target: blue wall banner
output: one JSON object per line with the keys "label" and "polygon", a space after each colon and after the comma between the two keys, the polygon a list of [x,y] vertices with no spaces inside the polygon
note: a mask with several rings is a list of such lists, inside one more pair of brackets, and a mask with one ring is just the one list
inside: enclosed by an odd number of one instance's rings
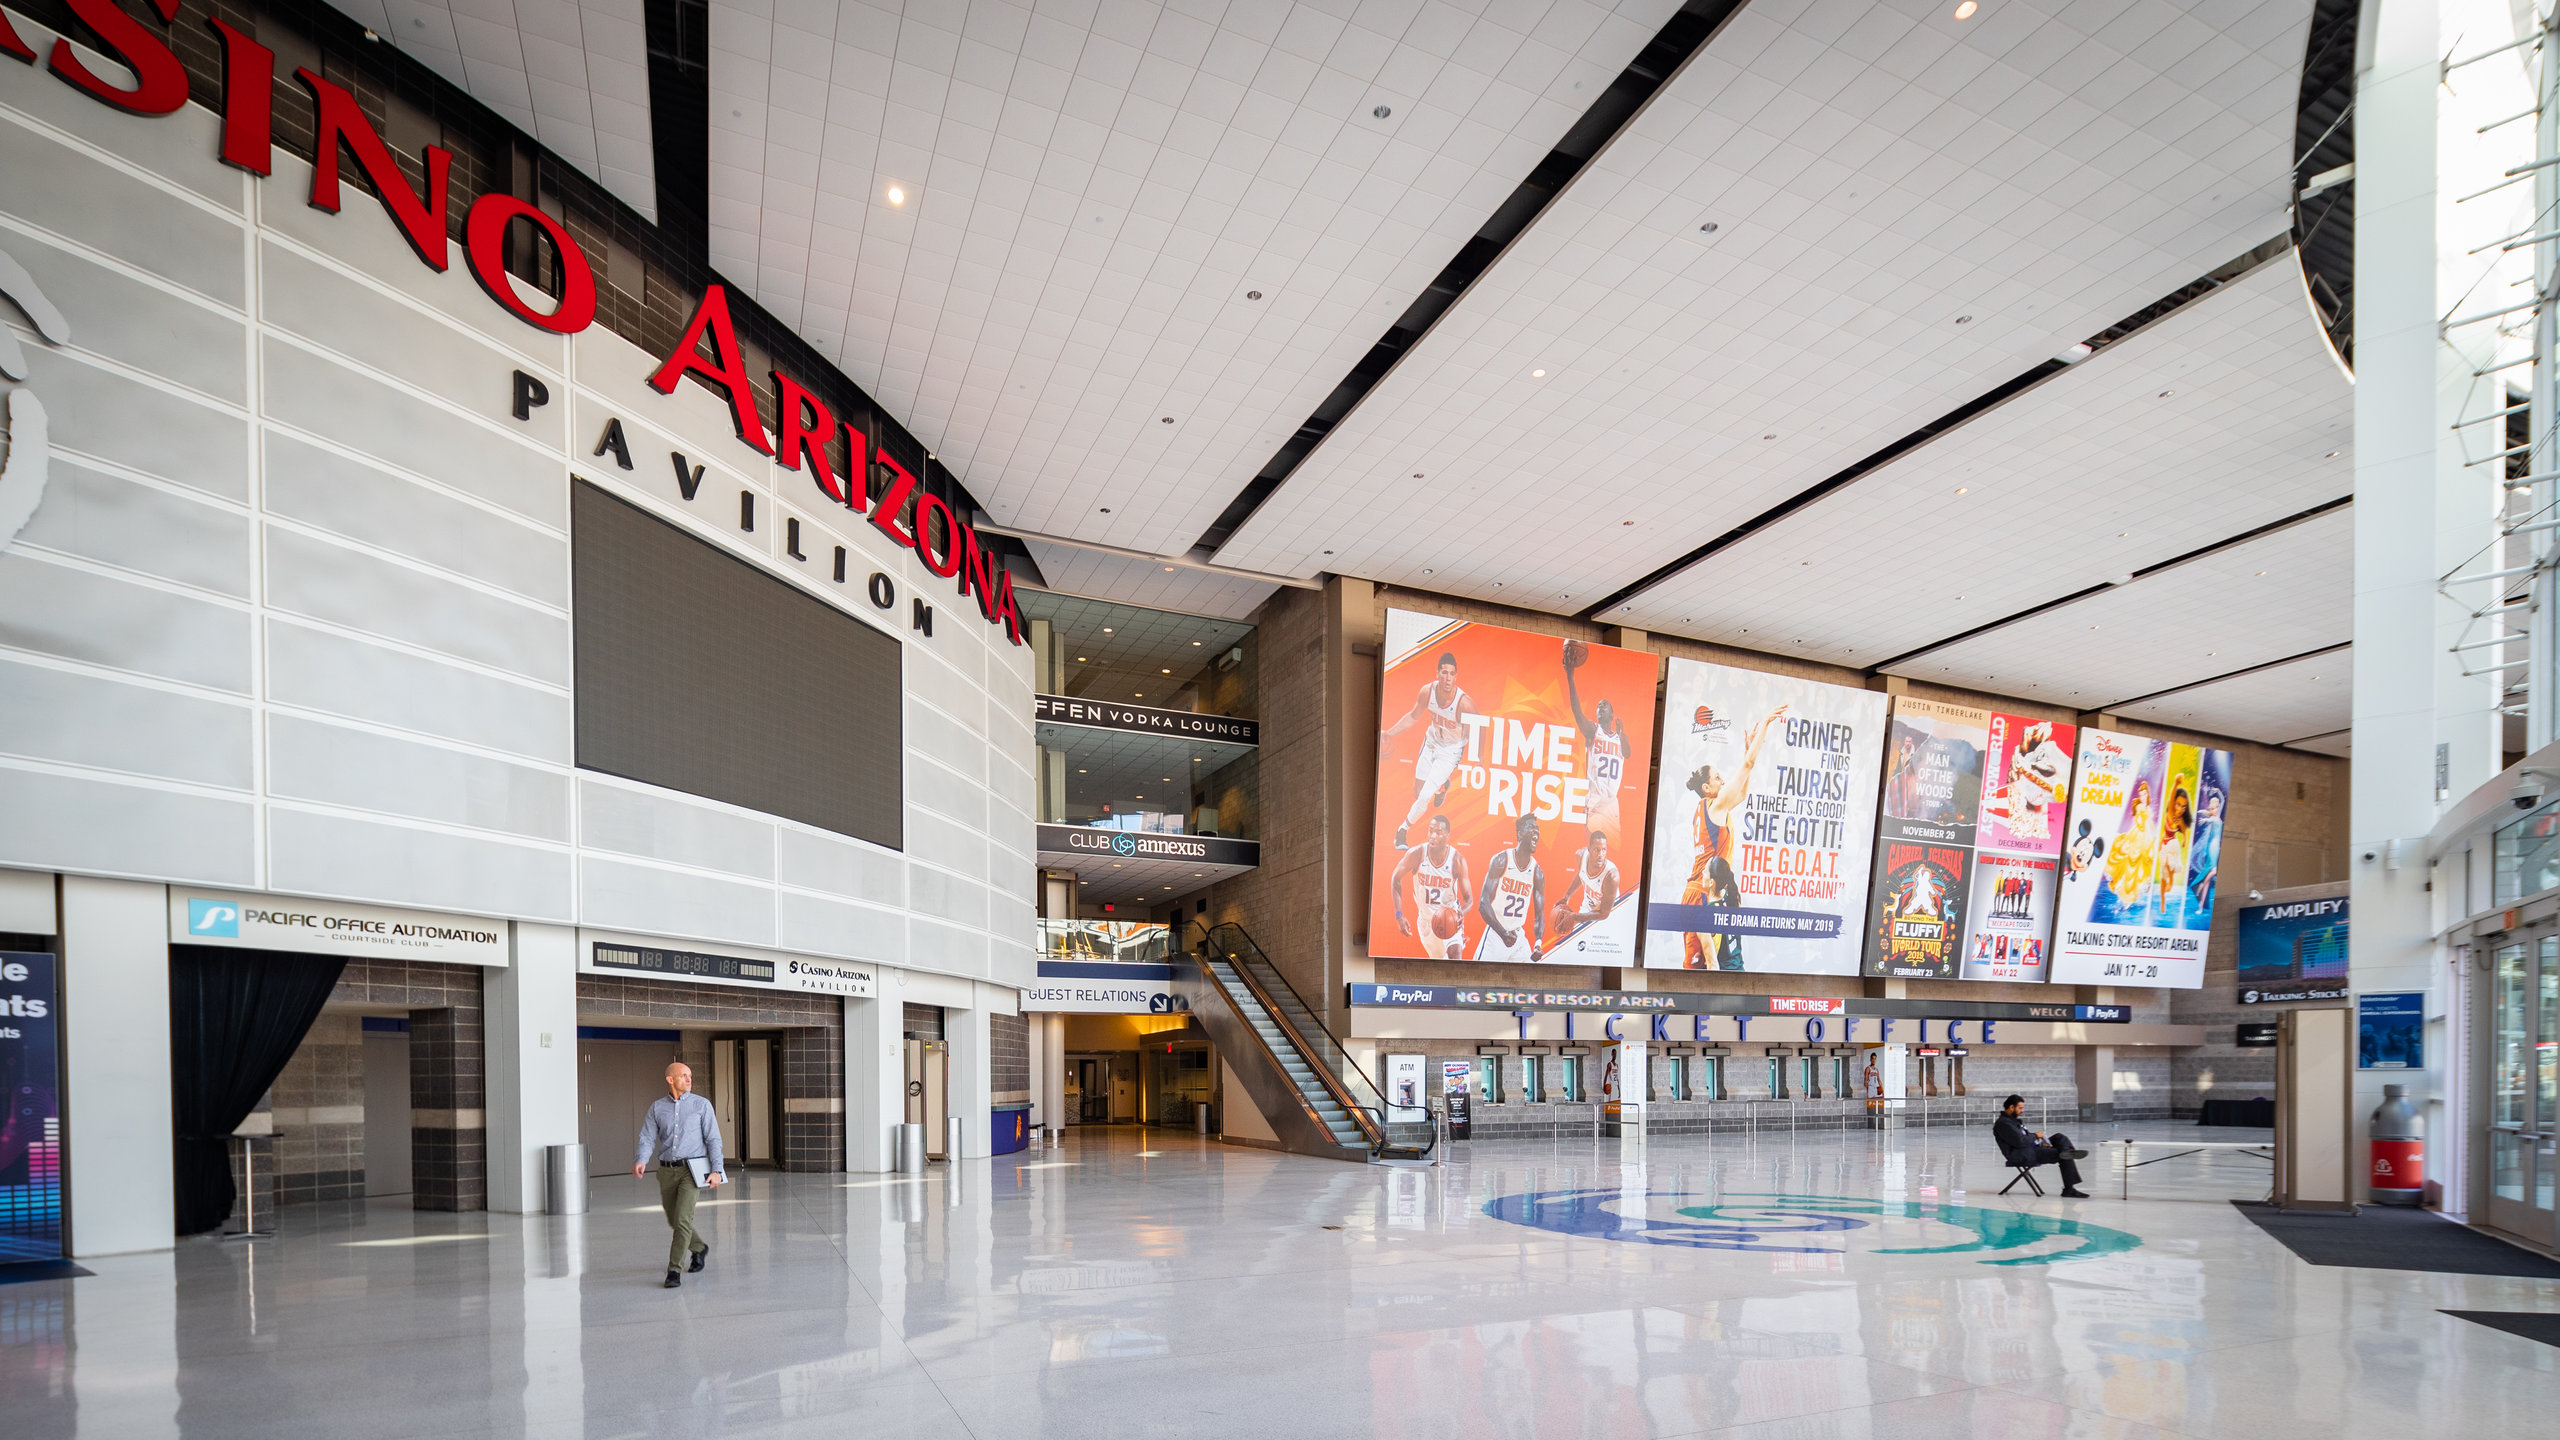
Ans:
{"label": "blue wall banner", "polygon": [[2349,899],[2341,896],[2243,906],[2237,912],[2237,998],[2242,1005],[2341,998],[2348,993]]}
{"label": "blue wall banner", "polygon": [[2425,1068],[2423,1041],[2425,995],[2421,992],[2384,992],[2357,995],[2358,1035],[2358,1068],[2373,1070],[2419,1070]]}
{"label": "blue wall banner", "polygon": [[0,1096],[5,1096],[7,1111],[0,1115],[0,1264],[59,1258],[62,1253],[62,1200],[55,956],[41,953],[0,952]]}

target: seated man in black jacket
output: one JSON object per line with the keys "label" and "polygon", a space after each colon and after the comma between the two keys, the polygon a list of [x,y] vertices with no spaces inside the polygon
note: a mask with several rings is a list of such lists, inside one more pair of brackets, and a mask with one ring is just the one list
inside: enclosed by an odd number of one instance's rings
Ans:
{"label": "seated man in black jacket", "polygon": [[2026,1129],[2022,1119],[2024,1098],[2013,1093],[2004,1100],[2000,1116],[1994,1121],[1995,1140],[2004,1159],[2013,1166],[2057,1165],[2064,1187],[2059,1194],[2066,1198],[2087,1198],[2079,1188],[2081,1176],[2074,1161],[2087,1157],[2087,1152],[2073,1148],[2067,1136],[2057,1133],[2049,1137]]}

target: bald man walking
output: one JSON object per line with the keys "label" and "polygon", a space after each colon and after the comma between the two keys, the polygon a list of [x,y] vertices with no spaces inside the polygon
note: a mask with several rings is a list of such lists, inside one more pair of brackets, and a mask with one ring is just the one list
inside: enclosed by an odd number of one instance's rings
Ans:
{"label": "bald man walking", "polygon": [[683,1273],[703,1270],[709,1248],[694,1230],[694,1214],[700,1185],[718,1186],[725,1183],[723,1145],[716,1115],[708,1101],[692,1093],[692,1071],[679,1061],[668,1066],[664,1077],[669,1093],[651,1103],[639,1132],[633,1176],[643,1176],[655,1161],[663,1209],[672,1232],[664,1289],[680,1288]]}

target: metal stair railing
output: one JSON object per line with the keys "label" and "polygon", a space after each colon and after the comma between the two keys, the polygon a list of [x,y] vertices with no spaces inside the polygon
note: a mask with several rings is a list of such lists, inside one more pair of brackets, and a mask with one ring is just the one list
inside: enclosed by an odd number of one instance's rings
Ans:
{"label": "metal stair railing", "polygon": [[1204,959],[1224,959],[1295,1046],[1334,1101],[1352,1116],[1373,1152],[1391,1143],[1384,1126],[1385,1097],[1361,1070],[1351,1064],[1347,1052],[1242,927],[1231,923],[1204,928],[1200,944]]}
{"label": "metal stair railing", "polygon": [[[1271,1011],[1234,966],[1205,954],[1199,960],[1199,974],[1205,988],[1220,1000],[1238,1027],[1238,1032],[1264,1053],[1288,1100],[1294,1102],[1306,1124],[1335,1147],[1359,1149],[1365,1138],[1361,1125],[1320,1080],[1317,1063],[1298,1049],[1282,1019]],[[1324,1113],[1329,1107],[1354,1134],[1346,1140]],[[1234,978],[1220,978],[1221,964]],[[1299,1071],[1306,1073],[1307,1083],[1299,1083]],[[1282,1045],[1290,1047],[1290,1054],[1279,1053]]]}

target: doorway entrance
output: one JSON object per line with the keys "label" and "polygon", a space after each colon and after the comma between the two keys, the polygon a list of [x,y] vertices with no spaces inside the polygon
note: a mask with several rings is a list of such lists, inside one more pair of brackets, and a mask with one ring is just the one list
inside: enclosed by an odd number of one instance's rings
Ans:
{"label": "doorway entrance", "polygon": [[2547,1249],[2560,1249],[2560,1210],[2554,1207],[2560,1185],[2560,935],[2546,935],[2496,949],[2491,972],[2488,1097],[2489,1225]]}
{"label": "doorway entrance", "polygon": [[922,1126],[927,1159],[947,1159],[949,1052],[946,1042],[910,1037],[905,1042],[905,1120]]}
{"label": "doorway entrance", "polygon": [[724,1137],[736,1148],[729,1158],[751,1167],[778,1168],[780,1163],[780,1105],[782,1036],[772,1033],[715,1035],[711,1042],[710,1097]]}

